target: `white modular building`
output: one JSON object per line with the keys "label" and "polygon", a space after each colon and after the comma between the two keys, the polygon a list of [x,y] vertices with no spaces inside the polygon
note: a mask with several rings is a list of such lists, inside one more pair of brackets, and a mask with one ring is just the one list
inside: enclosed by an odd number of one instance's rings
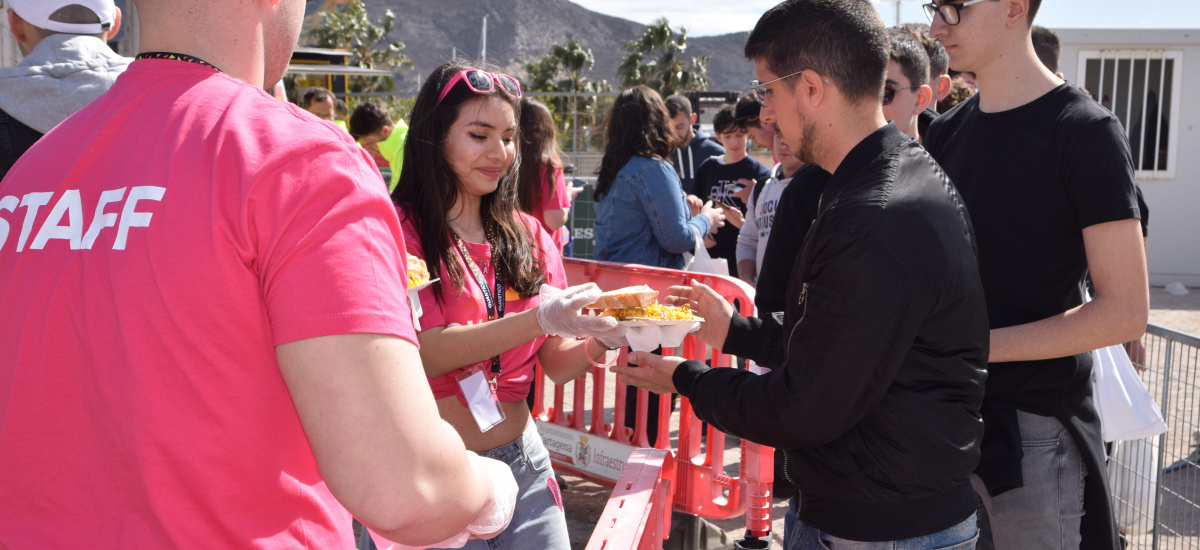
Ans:
{"label": "white modular building", "polygon": [[1082,87],[1120,119],[1130,140],[1137,178],[1150,211],[1147,257],[1151,284],[1157,286],[1180,282],[1192,287],[1200,286],[1200,244],[1196,240],[1200,235],[1200,130],[1200,102],[1200,29],[1054,29],[1062,44],[1060,70],[1067,80]]}

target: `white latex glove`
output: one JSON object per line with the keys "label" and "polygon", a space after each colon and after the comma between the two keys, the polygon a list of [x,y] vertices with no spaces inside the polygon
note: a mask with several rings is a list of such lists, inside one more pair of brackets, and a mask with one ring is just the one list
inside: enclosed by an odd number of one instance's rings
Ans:
{"label": "white latex glove", "polygon": [[480,456],[472,452],[468,452],[472,465],[481,477],[492,481],[493,497],[492,506],[476,517],[464,531],[441,542],[432,545],[415,547],[392,542],[371,533],[377,547],[384,550],[422,550],[428,548],[462,548],[472,536],[481,539],[491,539],[506,529],[512,519],[518,494],[518,487],[511,470],[507,465],[500,461]]}
{"label": "white latex glove", "polygon": [[593,303],[599,298],[601,291],[593,282],[561,289],[544,284],[540,289],[540,303],[537,314],[540,326],[547,334],[570,338],[579,338],[607,331],[617,327],[616,320],[609,317],[590,316],[581,314],[582,307]]}
{"label": "white latex glove", "polygon": [[513,516],[515,505],[518,495],[518,485],[508,465],[495,459],[485,458],[472,453],[472,464],[493,482],[493,506],[478,517],[466,528],[466,532],[482,539],[489,539],[499,534],[507,528]]}
{"label": "white latex glove", "polygon": [[596,339],[609,348],[620,348],[629,346],[627,335],[627,328],[618,324],[612,317],[605,317],[602,319],[613,319],[612,327],[594,331],[588,334]]}

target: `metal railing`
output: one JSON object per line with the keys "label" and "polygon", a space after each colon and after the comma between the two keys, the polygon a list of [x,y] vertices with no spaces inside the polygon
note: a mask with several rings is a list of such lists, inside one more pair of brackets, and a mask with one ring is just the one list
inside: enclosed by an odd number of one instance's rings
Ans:
{"label": "metal railing", "polygon": [[1200,549],[1200,338],[1150,323],[1141,340],[1126,345],[1135,366],[1142,371],[1142,379],[1160,407],[1168,428],[1166,433],[1149,439],[1115,442],[1108,470],[1115,514],[1128,549]]}

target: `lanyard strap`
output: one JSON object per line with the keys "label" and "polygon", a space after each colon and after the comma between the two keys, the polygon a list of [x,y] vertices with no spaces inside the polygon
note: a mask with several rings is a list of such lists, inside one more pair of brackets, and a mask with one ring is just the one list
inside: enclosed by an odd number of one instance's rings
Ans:
{"label": "lanyard strap", "polygon": [[182,61],[197,64],[220,72],[220,69],[208,62],[196,57],[188,55],[169,52],[145,52],[137,55],[134,59],[165,59]]}
{"label": "lanyard strap", "polygon": [[[497,269],[495,276],[495,289],[494,294],[490,289],[483,272],[476,263],[459,235],[452,230],[451,234],[456,245],[476,283],[479,287],[484,299],[488,321],[496,320],[504,317],[505,307],[503,278]],[[500,355],[492,356],[491,363],[492,383],[494,386],[501,370]],[[492,242],[490,224],[485,224],[485,233],[490,246]]]}

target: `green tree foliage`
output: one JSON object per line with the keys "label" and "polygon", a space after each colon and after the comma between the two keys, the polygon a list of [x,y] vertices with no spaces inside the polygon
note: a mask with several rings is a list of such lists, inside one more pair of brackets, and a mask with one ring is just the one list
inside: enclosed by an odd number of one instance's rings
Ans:
{"label": "green tree foliage", "polygon": [[[305,33],[309,46],[345,50],[351,53],[350,64],[365,68],[397,71],[416,68],[414,61],[403,53],[405,46],[401,40],[389,40],[388,35],[394,26],[395,16],[390,10],[385,12],[381,21],[373,22],[361,0],[352,0],[342,5],[319,13],[317,21]],[[391,77],[351,77],[347,84],[350,92],[366,92],[391,91],[395,86]]]}
{"label": "green tree foliage", "polygon": [[642,36],[625,44],[622,49],[627,53],[616,70],[622,86],[626,88],[641,84],[653,88],[665,97],[676,92],[707,89],[709,84],[707,71],[709,56],[694,56],[685,60],[683,55],[687,47],[687,29],[681,28],[676,34],[665,17],[657,20],[645,29]]}
{"label": "green tree foliage", "polygon": [[[585,127],[595,127],[599,114],[598,98],[589,94],[611,91],[612,87],[606,80],[592,81],[586,75],[594,65],[594,58],[590,49],[585,49],[573,38],[566,43],[553,46],[547,54],[537,61],[525,64],[524,68],[528,78],[528,87],[531,92],[563,92],[577,94],[569,97],[548,98],[544,103],[550,108],[556,119],[560,141],[571,146],[564,148],[573,151],[579,146],[574,143],[575,124]],[[581,140],[586,138],[580,134]]]}

